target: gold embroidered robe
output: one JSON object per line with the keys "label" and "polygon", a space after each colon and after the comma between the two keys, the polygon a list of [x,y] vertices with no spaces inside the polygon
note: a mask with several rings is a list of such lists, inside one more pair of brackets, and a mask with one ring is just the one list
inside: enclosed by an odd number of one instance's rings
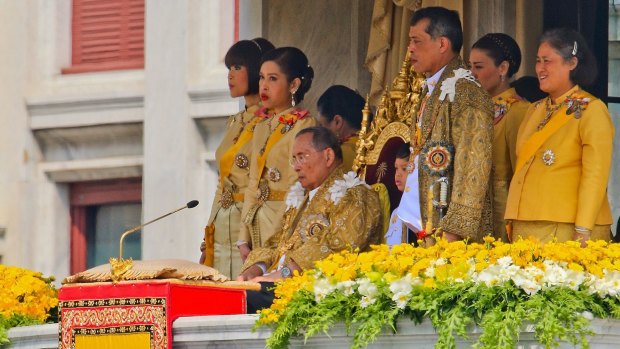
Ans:
{"label": "gold embroidered robe", "polygon": [[[449,179],[447,212],[440,224],[437,210],[433,211],[433,227],[440,226],[443,230],[471,240],[480,240],[483,236],[492,232],[492,207],[490,185],[490,177],[492,158],[493,127],[492,122],[492,102],[486,91],[468,79],[458,79],[455,85],[455,98],[451,103],[448,96],[440,100],[442,82],[454,75],[454,70],[465,67],[461,57],[456,57],[446,66],[423,111],[420,132],[422,139],[428,138],[426,145],[435,144],[451,144],[454,148],[452,165],[447,174]],[[429,187],[441,176],[431,174],[425,170],[423,164],[428,155],[432,155],[433,149],[423,148],[419,155],[420,172],[419,178],[420,202],[422,221],[426,222],[428,218],[427,204]]]}
{"label": "gold embroidered robe", "polygon": [[[215,227],[213,251],[214,257],[214,268],[230,278],[237,276],[242,263],[235,243],[238,235],[241,218],[241,210],[243,203],[243,195],[248,184],[249,172],[249,166],[240,166],[233,161],[230,167],[230,173],[223,179],[224,187],[222,187],[222,177],[219,178],[215,197],[212,206],[208,224]],[[246,127],[252,127],[255,117],[254,113],[258,110],[259,105],[253,105],[231,117],[223,138],[215,153],[216,163],[218,167],[218,173],[222,175],[221,160],[225,153],[236,144],[235,140]],[[238,154],[244,154],[251,157],[252,143],[251,139],[241,146],[233,157]],[[224,200],[221,199],[224,192]]]}
{"label": "gold embroidered robe", "polygon": [[[511,182],[507,203],[506,219],[526,221],[542,221],[570,223],[589,229],[597,225],[612,225],[612,217],[606,190],[611,166],[614,132],[614,128],[606,104],[576,86],[557,99],[555,103],[560,103],[570,96],[591,99],[579,118],[575,118],[575,113],[567,114],[567,105],[563,105],[555,112],[542,130],[538,132],[538,126],[546,115],[545,100],[532,104],[528,110],[526,117],[519,130],[517,141],[517,162],[524,161],[524,165],[516,171]],[[568,118],[567,122],[545,139],[530,157],[526,156],[526,145],[529,139],[540,133],[557,118]],[[543,161],[546,151],[549,165]],[[550,161],[552,153],[554,161]]]}
{"label": "gold embroidered robe", "polygon": [[[278,120],[280,116],[287,115],[294,110],[291,108],[277,115],[268,118],[260,122],[256,127],[254,133],[248,185],[245,192],[244,202],[241,215],[242,220],[239,232],[238,240],[250,242],[252,248],[261,247],[274,233],[280,227],[285,210],[284,199],[288,190],[298,179],[297,174],[289,163],[296,134],[303,129],[317,124],[316,120],[310,114],[296,121],[288,131],[282,133],[282,127]],[[266,150],[264,169],[260,171],[258,161],[260,150],[264,148],[272,132],[276,136],[281,137],[270,149]]]}
{"label": "gold embroidered robe", "polygon": [[493,232],[495,237],[507,242],[506,223],[504,217],[506,209],[506,202],[508,194],[508,190],[516,163],[516,144],[519,127],[524,118],[530,103],[519,97],[513,87],[492,98],[493,100],[496,114],[494,120],[493,158],[492,167],[493,197]]}
{"label": "gold embroidered robe", "polygon": [[284,217],[284,223],[278,232],[268,240],[264,247],[253,249],[241,270],[245,270],[256,263],[261,262],[265,263],[270,270],[274,269],[282,254],[286,255],[285,264],[292,258],[303,270],[313,268],[315,262],[324,258],[330,254],[348,248],[366,250],[370,244],[379,243],[382,238],[382,215],[379,200],[375,191],[363,185],[358,185],[348,189],[338,203],[331,200],[329,190],[336,180],[343,179],[344,167],[340,166],[333,171],[325,182],[321,185],[311,201],[309,203],[307,191],[299,209],[289,207]]}

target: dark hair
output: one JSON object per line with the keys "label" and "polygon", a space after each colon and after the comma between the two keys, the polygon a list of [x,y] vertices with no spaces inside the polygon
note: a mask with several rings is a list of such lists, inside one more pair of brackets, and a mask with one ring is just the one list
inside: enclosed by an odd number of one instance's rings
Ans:
{"label": "dark hair", "polygon": [[492,58],[496,66],[498,66],[504,61],[508,62],[509,66],[507,76],[511,77],[519,70],[521,62],[521,54],[520,49],[516,41],[508,35],[503,33],[489,33],[480,38],[472,47],[477,49],[484,50],[488,56]]}
{"label": "dark hair", "polygon": [[295,137],[298,138],[305,134],[312,134],[312,144],[314,149],[318,151],[324,150],[330,148],[335,152],[335,158],[341,161],[343,160],[342,150],[338,139],[333,132],[326,128],[322,126],[314,126],[303,129],[297,133]]}
{"label": "dark hair", "polygon": [[425,31],[434,39],[443,36],[448,38],[452,45],[452,51],[457,54],[461,49],[463,42],[463,34],[462,27],[458,12],[441,7],[426,7],[415,11],[411,18],[410,25],[413,26],[423,19],[428,19],[429,23]]}
{"label": "dark hair", "polygon": [[583,86],[587,86],[593,83],[597,74],[597,66],[596,61],[585,40],[581,34],[574,30],[566,28],[559,28],[546,31],[541,37],[540,44],[547,42],[566,62],[570,61],[573,57],[577,57],[577,66],[570,72],[569,77],[572,83]]}
{"label": "dark hair", "polygon": [[540,90],[538,78],[534,76],[523,76],[510,84],[515,90],[518,95],[530,102],[535,102],[548,96],[548,94],[541,90]]}
{"label": "dark hair", "polygon": [[349,126],[357,130],[361,129],[362,115],[362,109],[364,108],[365,102],[364,98],[357,92],[343,85],[333,85],[326,90],[320,97],[317,102],[317,107],[318,111],[328,122],[332,121],[335,115],[339,115],[342,116]]}
{"label": "dark hair", "polygon": [[398,149],[396,153],[396,158],[399,159],[406,159],[408,160],[410,156],[410,143],[407,142],[407,143],[402,144]]}
{"label": "dark hair", "polygon": [[247,94],[250,95],[258,93],[259,75],[261,59],[262,55],[275,48],[273,44],[264,38],[257,38],[250,40],[241,40],[234,44],[227,52],[224,59],[225,64],[228,69],[236,65],[245,67],[248,75],[248,90]]}
{"label": "dark hair", "polygon": [[293,47],[280,47],[265,54],[262,58],[261,64],[268,61],[272,61],[275,62],[286,76],[289,83],[291,82],[296,78],[298,78],[302,81],[300,85],[293,95],[296,103],[298,103],[302,101],[307,91],[310,89],[314,75],[314,70],[309,64],[306,56],[300,49]]}

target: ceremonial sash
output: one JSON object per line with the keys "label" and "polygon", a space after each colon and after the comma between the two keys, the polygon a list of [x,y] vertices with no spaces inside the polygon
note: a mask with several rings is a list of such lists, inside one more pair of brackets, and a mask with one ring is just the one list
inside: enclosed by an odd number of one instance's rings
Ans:
{"label": "ceremonial sash", "polygon": [[258,157],[257,156],[258,174],[259,174],[258,178],[261,178],[265,165],[267,156],[271,148],[279,141],[284,137],[285,133],[280,132],[284,126],[284,124],[280,123],[275,129],[269,136],[265,149],[262,155],[260,153]]}
{"label": "ceremonial sash", "polygon": [[550,137],[558,130],[574,117],[567,115],[562,116],[557,116],[551,119],[547,125],[541,130],[533,134],[526,142],[523,146],[517,159],[516,167],[514,173],[518,173],[528,160],[535,155],[538,150],[544,143]]}
{"label": "ceremonial sash", "polygon": [[236,143],[226,151],[223,155],[220,160],[220,181],[222,189],[224,188],[224,178],[228,177],[231,171],[235,157],[240,148],[249,141],[250,141],[253,135],[253,130],[255,125],[260,121],[260,117],[254,117],[250,122],[244,129],[240,135]]}

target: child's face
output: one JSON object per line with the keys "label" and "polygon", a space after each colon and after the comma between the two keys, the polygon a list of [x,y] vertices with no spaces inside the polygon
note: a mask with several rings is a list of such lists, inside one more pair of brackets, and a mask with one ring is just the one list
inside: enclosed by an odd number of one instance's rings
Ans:
{"label": "child's face", "polygon": [[408,175],[407,168],[408,160],[406,159],[396,158],[394,165],[395,167],[395,183],[399,191],[403,192],[405,187],[407,176]]}

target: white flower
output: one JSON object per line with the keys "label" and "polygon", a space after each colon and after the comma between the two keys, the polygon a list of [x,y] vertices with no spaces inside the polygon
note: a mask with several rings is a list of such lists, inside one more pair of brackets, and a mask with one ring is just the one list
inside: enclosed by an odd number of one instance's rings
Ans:
{"label": "white flower", "polygon": [[511,279],[515,285],[525,291],[528,295],[532,295],[537,293],[542,288],[541,284],[536,281],[538,277],[542,276],[543,272],[539,269],[535,267],[528,267],[525,269],[520,269]]}
{"label": "white flower", "polygon": [[344,174],[343,179],[336,180],[333,185],[329,188],[330,198],[336,205],[345,194],[347,190],[358,185],[363,185],[370,188],[364,181],[358,178],[355,172],[349,171],[348,173]]}
{"label": "white flower", "polygon": [[378,289],[376,285],[366,278],[362,279],[358,279],[357,282],[358,286],[359,284],[358,291],[362,296],[374,297],[378,292]]}
{"label": "white flower", "polygon": [[484,283],[488,286],[493,286],[499,283],[499,269],[496,265],[492,265],[478,273],[476,282],[482,282]]}
{"label": "white flower", "polygon": [[593,320],[594,318],[594,317],[593,313],[592,313],[588,311],[584,311],[580,314],[586,319],[589,320]]}
{"label": "white flower", "polygon": [[341,281],[343,282],[338,282],[336,286],[338,290],[342,291],[345,296],[349,296],[353,294],[355,290],[354,291],[354,286],[357,284],[353,281]]}
{"label": "white flower", "polygon": [[430,266],[426,268],[424,272],[425,277],[429,278],[433,278],[435,275],[435,268],[432,266]]}
{"label": "white flower", "polygon": [[439,258],[431,262],[431,265],[436,266],[441,266],[447,264],[447,259],[445,258]]}
{"label": "white flower", "polygon": [[393,295],[392,298],[398,308],[404,309],[406,305],[410,298],[413,285],[418,285],[422,283],[419,278],[413,278],[411,274],[407,274],[406,276],[402,278],[391,283],[389,288]]}
{"label": "white flower", "polygon": [[497,263],[500,267],[505,268],[509,267],[513,262],[512,257],[510,256],[506,256],[499,258],[497,261]]}
{"label": "white flower", "polygon": [[363,296],[360,301],[360,306],[363,308],[365,308],[372,304],[373,304],[377,301],[375,300],[377,299],[366,296]]}
{"label": "white flower", "polygon": [[456,93],[455,88],[457,80],[462,79],[462,78],[470,81],[474,83],[478,86],[481,86],[475,79],[469,70],[462,68],[454,70],[454,77],[446,78],[442,83],[440,88],[441,92],[439,100],[443,101],[447,95],[450,101],[453,102]]}
{"label": "white flower", "polygon": [[331,283],[328,279],[324,278],[319,278],[321,279],[316,280],[314,284],[314,293],[316,302],[320,302],[322,300],[330,294],[335,290],[336,290],[336,286]]}
{"label": "white flower", "polygon": [[299,209],[301,206],[305,198],[305,191],[300,182],[296,181],[290,188],[286,198],[286,203],[287,209],[292,208]]}

